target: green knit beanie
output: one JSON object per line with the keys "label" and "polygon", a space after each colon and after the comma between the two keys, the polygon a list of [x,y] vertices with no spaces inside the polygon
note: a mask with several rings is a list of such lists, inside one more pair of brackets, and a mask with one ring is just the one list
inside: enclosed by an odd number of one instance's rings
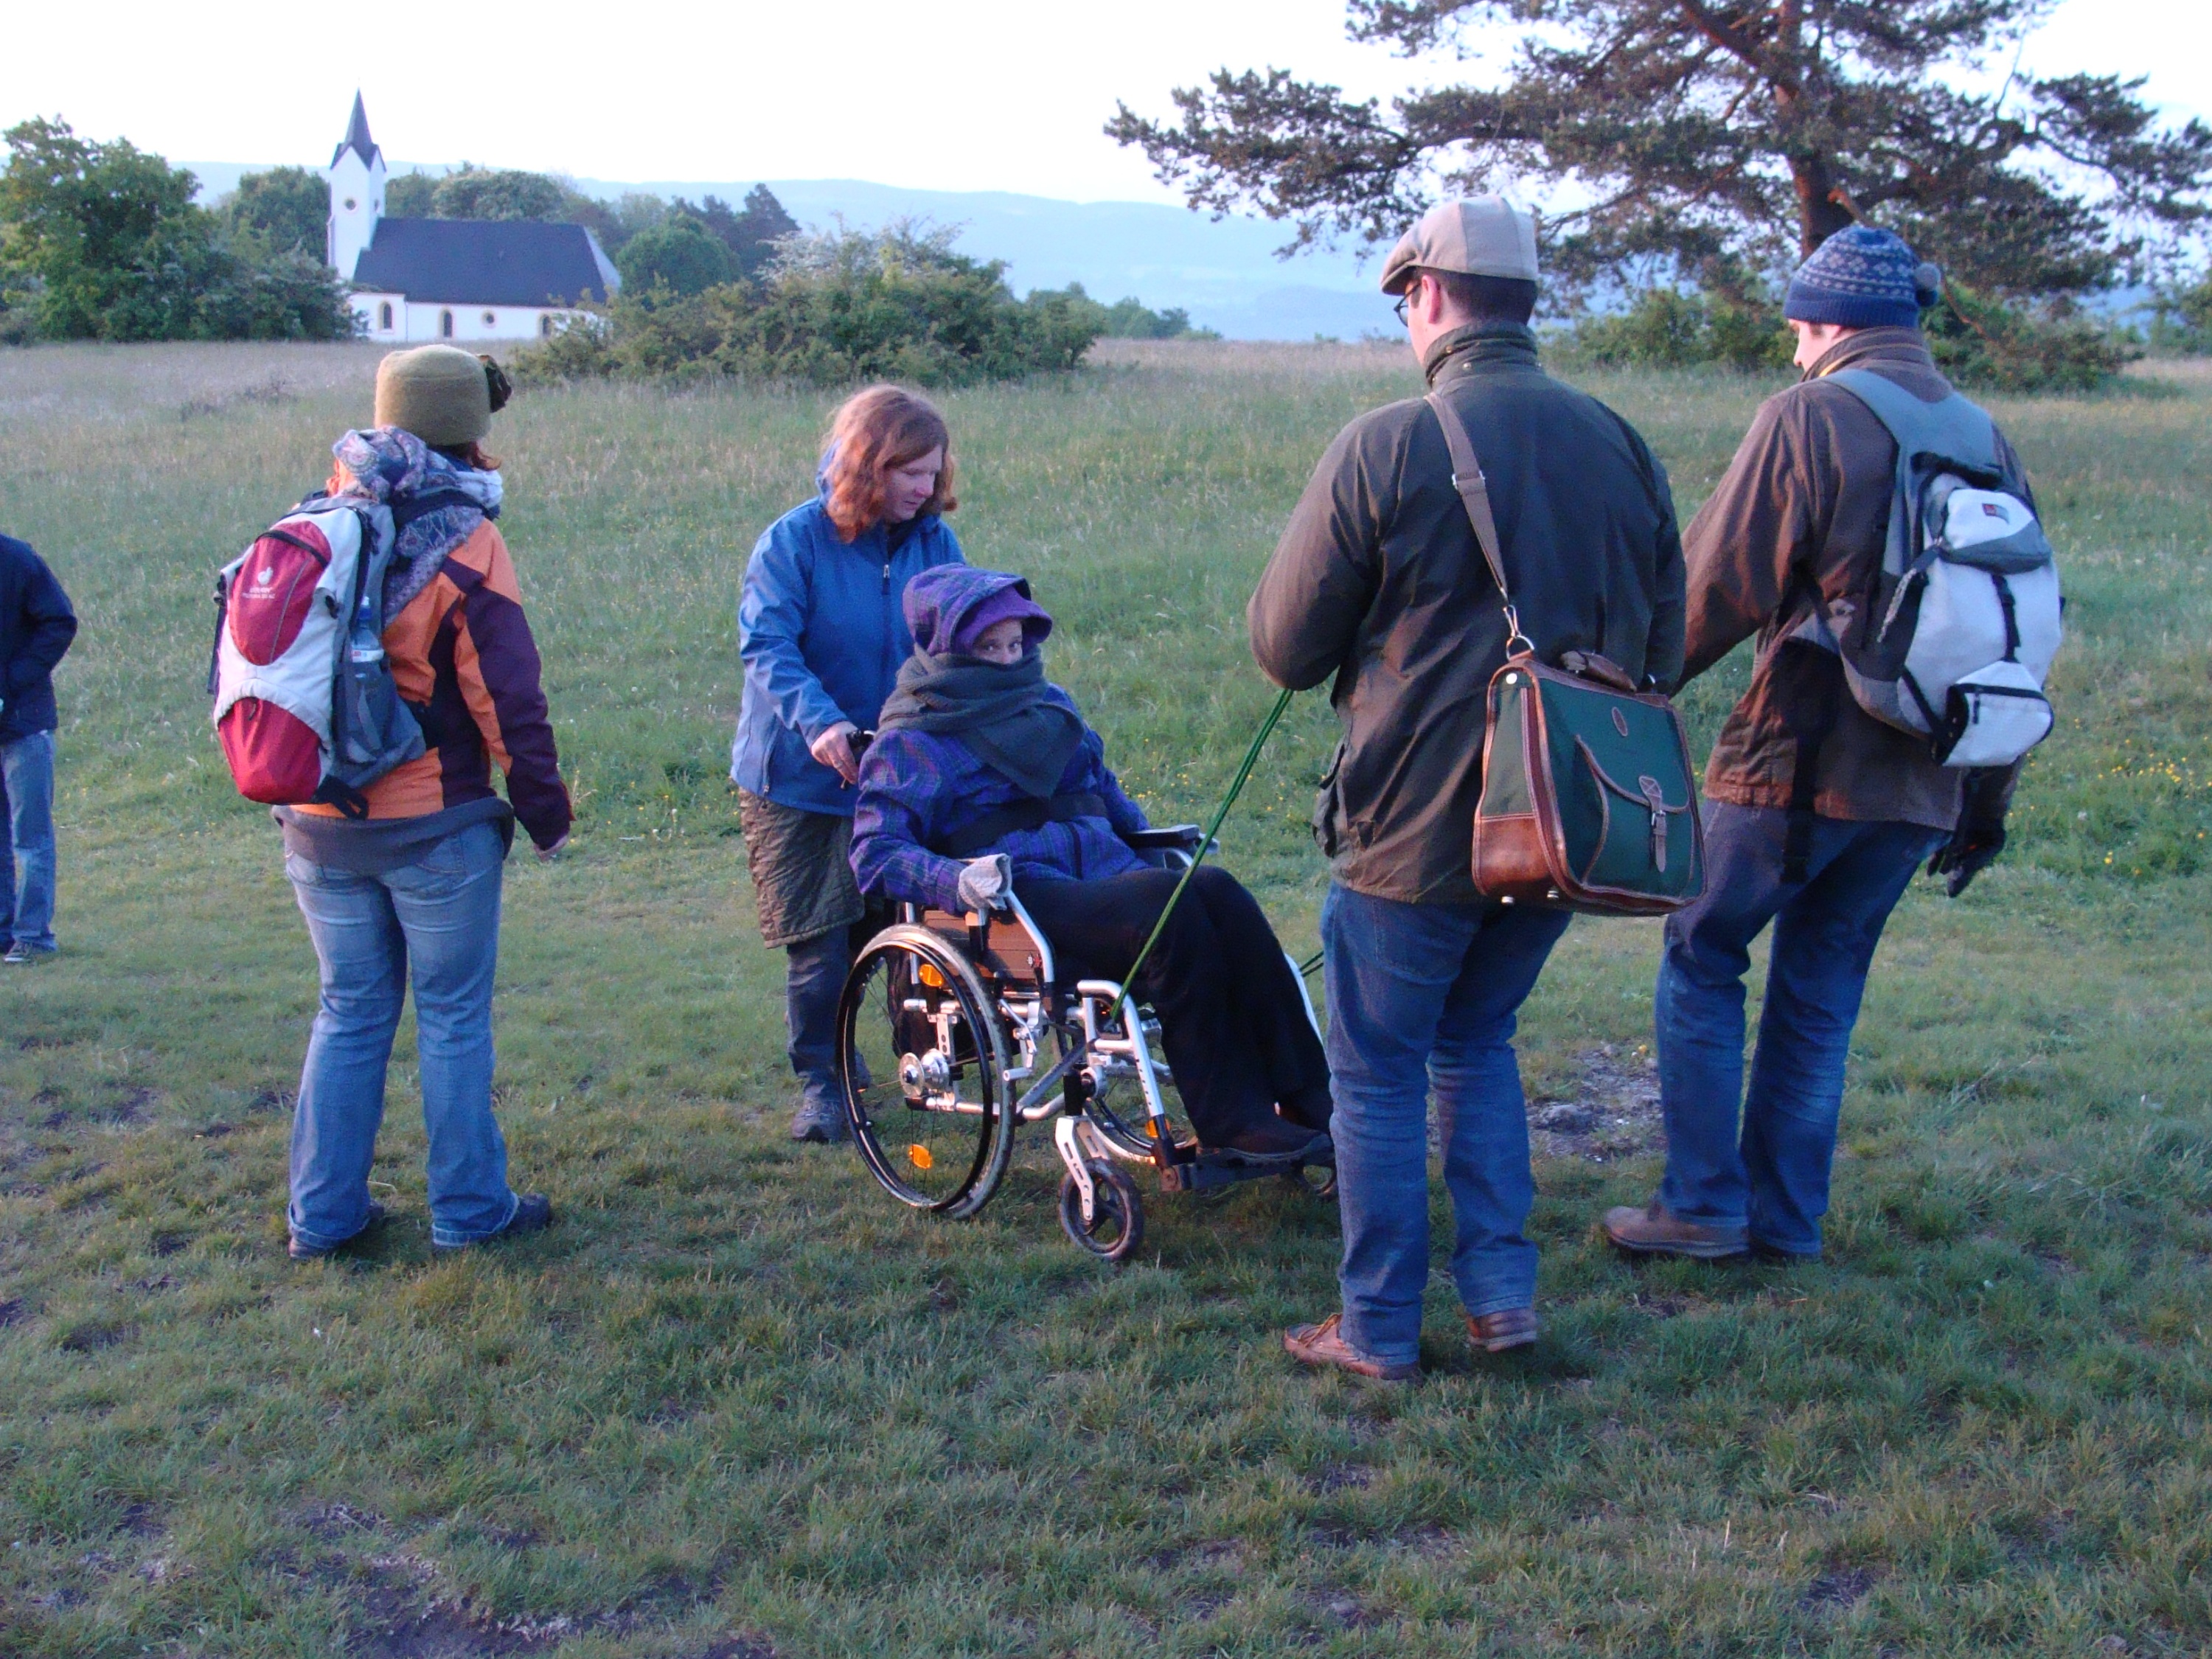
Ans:
{"label": "green knit beanie", "polygon": [[380,362],[375,386],[374,425],[404,428],[434,447],[456,447],[479,441],[489,434],[495,403],[491,381],[496,371],[489,360],[447,345],[428,345],[388,354]]}

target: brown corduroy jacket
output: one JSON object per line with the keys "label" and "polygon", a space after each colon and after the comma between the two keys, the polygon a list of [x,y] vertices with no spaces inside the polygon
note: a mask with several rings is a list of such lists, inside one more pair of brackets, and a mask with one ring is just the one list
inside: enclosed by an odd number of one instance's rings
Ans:
{"label": "brown corduroy jacket", "polygon": [[[1887,326],[1856,331],[1839,342],[1794,386],[1764,403],[1720,484],[1692,520],[1683,538],[1688,579],[1684,680],[1705,672],[1755,633],[1758,652],[1751,685],[1729,717],[1709,757],[1705,790],[1709,799],[1757,807],[1789,807],[1798,751],[1775,678],[1772,646],[1806,617],[1814,586],[1828,599],[1866,590],[1882,557],[1894,485],[1897,447],[1873,411],[1842,386],[1823,385],[1824,376],[1845,367],[1875,370],[1929,403],[1949,392],[1917,328]],[[1838,688],[1835,726],[1819,748],[1814,809],[1820,816],[1843,820],[1903,822],[1944,830],[1956,826],[1965,774],[1930,760],[1925,740],[1875,720]],[[2008,489],[2032,503],[2024,467],[2001,433],[1996,442]]]}

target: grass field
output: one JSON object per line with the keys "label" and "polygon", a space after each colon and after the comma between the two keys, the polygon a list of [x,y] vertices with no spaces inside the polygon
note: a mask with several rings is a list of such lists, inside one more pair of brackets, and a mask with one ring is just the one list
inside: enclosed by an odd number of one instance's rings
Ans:
{"label": "grass field", "polygon": [[[2179,1654],[2211,1651],[2212,894],[2206,640],[2212,635],[2212,379],[2181,375],[2110,398],[1997,406],[2033,471],[2073,595],[2058,733],[2031,765],[2008,859],[1954,904],[1920,886],[1893,922],[1858,1034],[1825,1265],[1632,1268],[1591,1241],[1597,1210],[1646,1195],[1656,1170],[1647,1062],[1655,928],[1581,923],[1526,1011],[1522,1053],[1538,1127],[1543,1343],[1504,1362],[1472,1358],[1439,1279],[1420,1387],[1395,1393],[1293,1370],[1275,1333],[1334,1305],[1334,1216],[1285,1191],[1152,1203],[1144,1261],[1101,1270],[1060,1236],[1048,1158],[1029,1156],[981,1219],[951,1226],[893,1212],[849,1154],[788,1143],[777,958],[758,945],[723,772],[738,680],[732,621],[742,560],[760,528],[806,491],[825,398],[593,388],[527,394],[501,422],[515,549],[582,817],[568,858],[511,864],[499,1004],[500,1103],[518,1178],[555,1196],[550,1233],[452,1262],[428,1254],[410,1024],[402,1034],[378,1179],[398,1218],[375,1255],[301,1268],[283,1256],[283,1146],[315,976],[268,820],[230,790],[202,697],[214,568],[321,475],[330,437],[366,415],[372,349],[186,347],[0,352],[0,526],[46,553],[86,619],[63,675],[61,958],[0,976],[0,1654],[769,1656]],[[1347,416],[1414,386],[1401,356],[1359,349],[1125,345],[1072,380],[949,397],[963,471],[957,526],[974,561],[1027,571],[1063,623],[1051,654],[1156,818],[1190,817],[1214,799],[1270,696],[1243,649],[1242,603],[1315,456]],[[1333,726],[1319,694],[1300,700],[1224,841],[1298,952],[1310,949],[1322,871],[1304,824]],[[1687,517],[1767,388],[1728,379],[1591,378],[1655,441]],[[1706,734],[1741,682],[1739,659],[1686,699]]]}

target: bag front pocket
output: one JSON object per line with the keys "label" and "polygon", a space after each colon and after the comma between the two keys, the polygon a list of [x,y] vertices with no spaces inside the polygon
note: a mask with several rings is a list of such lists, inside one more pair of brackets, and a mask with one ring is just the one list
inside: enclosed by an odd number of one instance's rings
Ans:
{"label": "bag front pocket", "polygon": [[1690,892],[1698,883],[1694,791],[1683,781],[1676,781],[1677,799],[1668,800],[1667,786],[1649,773],[1639,773],[1632,785],[1615,778],[1601,765],[1587,741],[1577,736],[1576,752],[1596,796],[1597,829],[1592,850],[1576,879],[1584,886],[1669,895]]}

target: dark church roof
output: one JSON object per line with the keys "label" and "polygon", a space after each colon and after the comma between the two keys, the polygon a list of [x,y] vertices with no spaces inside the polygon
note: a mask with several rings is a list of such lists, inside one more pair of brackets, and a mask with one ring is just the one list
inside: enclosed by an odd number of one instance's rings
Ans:
{"label": "dark church roof", "polygon": [[401,294],[410,301],[484,306],[562,306],[608,299],[620,281],[589,231],[579,224],[536,222],[383,218],[375,224],[371,242],[360,256],[350,280],[356,289]]}
{"label": "dark church roof", "polygon": [[334,167],[349,149],[355,150],[361,157],[365,165],[374,167],[378,158],[379,150],[369,132],[362,96],[358,89],[346,135],[334,151],[331,165]]}

